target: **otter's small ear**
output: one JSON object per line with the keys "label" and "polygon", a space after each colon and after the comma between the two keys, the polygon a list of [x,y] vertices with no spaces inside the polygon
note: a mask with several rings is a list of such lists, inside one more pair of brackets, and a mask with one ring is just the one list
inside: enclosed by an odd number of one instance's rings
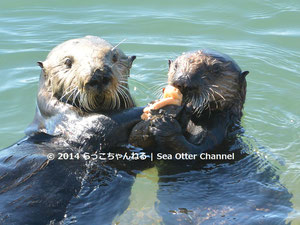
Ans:
{"label": "otter's small ear", "polygon": [[42,61],[38,61],[37,63],[39,67],[40,66],[43,70],[44,68],[44,66]]}
{"label": "otter's small ear", "polygon": [[128,58],[130,63],[130,67],[131,67],[133,62],[136,58],[136,56],[129,56]]}
{"label": "otter's small ear", "polygon": [[136,56],[132,56],[130,57],[131,63],[136,59]]}
{"label": "otter's small ear", "polygon": [[249,71],[245,71],[241,73],[241,74],[244,79],[249,73]]}
{"label": "otter's small ear", "polygon": [[169,69],[173,61],[172,60],[168,60],[168,61]]}

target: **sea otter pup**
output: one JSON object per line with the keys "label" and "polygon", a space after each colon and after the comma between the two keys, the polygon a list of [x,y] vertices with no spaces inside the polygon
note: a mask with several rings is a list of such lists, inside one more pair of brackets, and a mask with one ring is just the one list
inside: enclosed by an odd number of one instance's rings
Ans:
{"label": "sea otter pup", "polygon": [[[178,122],[178,117],[170,116],[163,109],[163,115],[157,116],[148,123],[149,126],[144,128],[144,134],[137,136],[134,128],[131,137],[134,137],[134,142],[139,144],[138,140],[149,136],[151,140],[155,139],[157,145],[164,149],[171,149],[172,152],[185,152],[200,153],[214,148],[223,142],[231,128],[240,122],[244,102],[246,94],[246,77],[248,71],[242,72],[240,68],[233,59],[224,54],[209,50],[201,50],[199,51],[186,53],[178,57],[174,62],[169,61],[168,84],[179,89],[183,96],[183,103],[184,109],[182,113],[185,120]],[[151,112],[157,114],[156,110]],[[141,121],[137,126],[142,123]],[[144,141],[144,143],[150,144]]]}
{"label": "sea otter pup", "polygon": [[[140,119],[142,109],[133,107],[134,103],[129,93],[127,81],[130,69],[135,56],[128,57],[120,50],[99,37],[87,36],[87,37],[66,41],[52,50],[45,61],[38,63],[42,69],[37,100],[37,109],[34,121],[26,132],[27,136],[15,145],[0,151],[0,224],[54,224],[66,218],[66,210],[70,201],[79,191],[82,187],[82,180],[87,174],[86,162],[81,154],[82,152],[97,153],[106,150],[111,147],[127,143],[130,130]],[[62,157],[59,153],[66,153],[68,157]]]}

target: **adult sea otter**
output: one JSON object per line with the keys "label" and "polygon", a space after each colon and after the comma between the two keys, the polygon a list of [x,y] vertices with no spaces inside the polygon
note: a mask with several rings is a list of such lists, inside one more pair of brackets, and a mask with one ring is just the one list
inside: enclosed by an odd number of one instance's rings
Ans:
{"label": "adult sea otter", "polygon": [[86,162],[83,158],[72,160],[58,160],[59,153],[73,154],[86,152],[91,153],[102,152],[112,147],[127,143],[128,135],[133,125],[139,121],[142,109],[134,108],[134,102],[129,93],[127,80],[131,66],[135,56],[128,57],[120,50],[99,37],[88,36],[67,41],[59,45],[51,51],[46,60],[38,63],[42,69],[37,100],[37,108],[35,117],[33,122],[26,131],[27,136],[16,144],[0,151],[0,224],[53,224],[64,219],[67,206],[69,202],[79,191],[82,187],[82,180],[86,173]]}

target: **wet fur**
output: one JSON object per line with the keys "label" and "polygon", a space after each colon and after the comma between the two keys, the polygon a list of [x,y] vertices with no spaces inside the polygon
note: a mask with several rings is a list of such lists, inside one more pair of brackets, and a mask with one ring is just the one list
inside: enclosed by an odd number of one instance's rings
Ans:
{"label": "wet fur", "polygon": [[246,138],[241,138],[243,131],[240,122],[246,95],[246,79],[247,71],[243,72],[231,58],[223,54],[206,50],[183,54],[170,64],[168,83],[181,89],[186,106],[184,110],[185,114],[189,118],[188,127],[184,128],[183,123],[166,115],[150,124],[150,130],[154,136],[157,145],[154,149],[163,152],[173,153],[178,152],[200,153],[204,152],[215,153],[235,153],[235,160],[185,160],[161,161],[157,163],[160,178],[159,182],[160,186],[157,195],[160,203],[157,208],[163,218],[163,224],[173,224],[177,222],[187,224],[285,224],[289,214],[292,210],[291,195],[288,190],[280,182],[277,169],[267,160],[254,153],[251,145],[244,142]]}
{"label": "wet fur", "polygon": [[169,61],[168,84],[176,87],[183,93],[183,103],[185,107],[185,118],[189,117],[188,125],[179,122],[171,117],[164,117],[153,120],[150,129],[150,133],[155,137],[157,145],[164,149],[168,149],[173,152],[190,152],[199,153],[213,149],[224,141],[233,127],[239,125],[242,114],[243,105],[245,101],[246,93],[246,81],[245,77],[249,72],[242,72],[238,65],[228,56],[214,51],[206,50],[186,53],[178,57],[174,62]]}
{"label": "wet fur", "polygon": [[[44,78],[44,84],[39,92],[48,92],[54,97],[60,101],[67,103],[86,112],[101,112],[110,110],[119,110],[133,107],[134,103],[129,93],[128,84],[127,80],[129,75],[129,70],[131,67],[132,59],[124,55],[122,51],[114,47],[102,39],[98,39],[93,37],[88,37],[84,39],[75,39],[64,43],[54,48],[45,61],[41,64],[43,69],[41,74]],[[88,88],[88,83],[92,80],[103,79],[101,73],[110,75],[111,79],[109,84],[104,86],[100,89]],[[82,50],[88,48],[92,49],[90,51]],[[97,76],[96,72],[100,73]]]}
{"label": "wet fur", "polygon": [[[43,70],[40,77],[40,84],[38,93],[36,114],[33,122],[26,132],[27,136],[17,143],[5,149],[0,150],[0,224],[61,224],[66,217],[67,208],[72,198],[81,198],[78,194],[84,185],[84,180],[90,173],[88,165],[93,163],[82,158],[74,160],[58,160],[59,153],[78,154],[87,153],[96,154],[121,145],[127,144],[130,130],[140,119],[142,108],[130,108],[135,105],[128,91],[127,81],[131,64],[135,57],[127,57],[121,51],[99,37],[88,36],[84,38],[71,40],[64,43],[53,49],[45,61],[39,63]],[[49,160],[46,156],[50,153],[55,155],[55,160]],[[102,83],[104,76],[109,76],[111,81]],[[99,82],[99,85],[86,85],[91,82]],[[115,52],[120,58],[114,59]],[[115,170],[110,174],[115,176]],[[106,179],[100,176],[99,180]],[[68,59],[73,60],[71,64]]]}
{"label": "wet fur", "polygon": [[197,52],[187,53],[179,57],[173,62],[170,65],[168,76],[168,83],[175,86],[179,86],[184,95],[184,104],[191,104],[193,108],[193,115],[196,117],[200,117],[203,111],[207,111],[210,113],[217,111],[223,111],[229,108],[239,121],[242,115],[243,105],[245,101],[246,93],[246,82],[245,77],[236,63],[229,58],[214,55],[215,53],[211,54],[204,51],[195,51]]}

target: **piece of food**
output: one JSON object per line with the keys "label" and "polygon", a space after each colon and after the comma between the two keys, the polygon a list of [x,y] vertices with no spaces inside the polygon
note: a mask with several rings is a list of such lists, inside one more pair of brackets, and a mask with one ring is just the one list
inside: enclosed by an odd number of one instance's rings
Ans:
{"label": "piece of food", "polygon": [[173,86],[169,85],[167,85],[166,88],[163,89],[163,99],[158,100],[146,107],[143,111],[144,112],[141,117],[144,121],[145,120],[149,119],[151,110],[157,110],[162,108],[168,105],[176,105],[180,106],[182,102],[182,94],[179,89]]}

